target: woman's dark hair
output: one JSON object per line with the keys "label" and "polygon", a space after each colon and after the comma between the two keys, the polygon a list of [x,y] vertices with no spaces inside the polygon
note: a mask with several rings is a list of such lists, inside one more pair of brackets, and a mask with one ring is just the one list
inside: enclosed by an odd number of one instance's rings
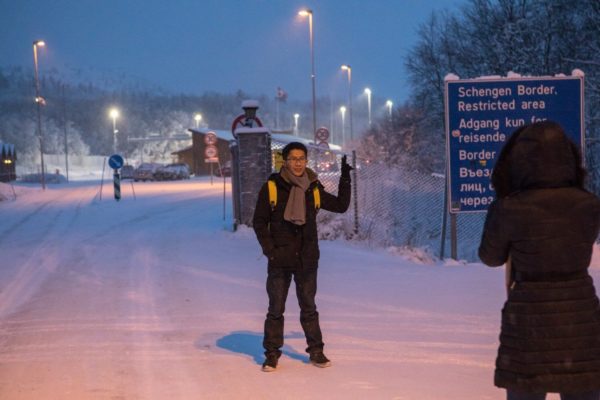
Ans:
{"label": "woman's dark hair", "polygon": [[282,156],[284,160],[287,160],[287,158],[291,150],[301,150],[304,152],[305,156],[308,156],[308,152],[307,147],[303,144],[299,142],[290,142],[283,148],[282,152]]}
{"label": "woman's dark hair", "polygon": [[585,180],[587,175],[587,171],[583,166],[583,161],[582,154],[578,146],[571,140],[569,140],[569,145],[575,159],[576,167],[576,172],[574,186],[575,186],[581,189],[585,189]]}
{"label": "woman's dark hair", "polygon": [[554,129],[560,131],[564,136],[567,141],[575,163],[575,178],[570,185],[583,189],[585,184],[586,170],[583,168],[581,151],[575,143],[564,134],[564,131],[560,125],[551,121],[545,121],[527,125],[521,126],[511,134],[501,151],[494,167],[491,178],[491,182],[496,192],[496,197],[501,198],[505,197],[516,191],[519,188],[512,188],[513,184],[510,171],[510,155],[521,134],[527,129],[534,127],[537,129]]}
{"label": "woman's dark hair", "polygon": [[491,182],[495,190],[497,199],[498,198],[506,197],[513,192],[511,181],[509,162],[508,161],[509,155],[521,133],[528,127],[525,125],[520,127],[512,133],[507,141],[502,148],[494,167],[491,178]]}

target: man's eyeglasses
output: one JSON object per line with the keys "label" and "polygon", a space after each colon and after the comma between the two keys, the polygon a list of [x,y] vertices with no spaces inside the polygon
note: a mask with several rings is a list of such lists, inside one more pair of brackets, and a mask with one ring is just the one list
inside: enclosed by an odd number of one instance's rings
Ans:
{"label": "man's eyeglasses", "polygon": [[291,163],[305,163],[307,160],[307,158],[303,157],[297,157],[299,158],[291,157],[286,159],[288,160],[287,161]]}

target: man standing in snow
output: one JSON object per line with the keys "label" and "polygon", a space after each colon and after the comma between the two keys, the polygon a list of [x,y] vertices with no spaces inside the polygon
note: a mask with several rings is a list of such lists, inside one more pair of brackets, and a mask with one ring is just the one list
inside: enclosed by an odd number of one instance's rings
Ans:
{"label": "man standing in snow", "polygon": [[270,372],[276,369],[283,344],[285,304],[292,277],[296,286],[296,293],[300,308],[300,321],[305,334],[311,363],[322,368],[331,366],[331,362],[323,353],[323,344],[315,298],[317,286],[317,273],[319,253],[316,218],[319,208],[333,212],[342,213],[348,209],[351,195],[351,185],[350,172],[352,168],[346,161],[346,156],[342,156],[341,173],[337,196],[327,193],[317,178],[317,174],[307,167],[307,148],[302,143],[292,142],[285,146],[282,153],[285,162],[279,173],[272,174],[268,182],[263,185],[259,193],[253,220],[253,226],[264,255],[268,257],[268,274],[266,286],[269,299],[269,307],[265,322],[263,343],[266,358],[262,367],[263,371]]}

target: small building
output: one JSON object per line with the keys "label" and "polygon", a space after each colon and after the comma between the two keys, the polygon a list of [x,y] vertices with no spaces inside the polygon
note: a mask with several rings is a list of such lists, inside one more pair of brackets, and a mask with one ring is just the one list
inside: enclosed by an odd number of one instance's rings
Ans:
{"label": "small building", "polygon": [[[193,174],[197,176],[208,175],[212,172],[210,163],[205,162],[205,151],[206,147],[205,138],[207,132],[214,132],[217,137],[217,142],[215,145],[217,148],[219,162],[221,166],[230,165],[231,161],[231,152],[229,146],[230,141],[234,140],[233,136],[229,131],[206,129],[189,129],[192,135],[192,146],[187,147],[171,154],[177,157],[178,162],[186,163],[190,168]],[[219,166],[213,163],[212,168],[213,173],[218,170]]]}
{"label": "small building", "polygon": [[16,151],[14,145],[0,142],[0,182],[7,182],[11,181],[16,180]]}
{"label": "small building", "polygon": [[[230,131],[205,128],[187,130],[192,133],[192,145],[177,151],[170,153],[177,158],[177,162],[186,163],[194,175],[199,176],[211,174],[211,167],[210,163],[205,162],[205,150],[206,148],[205,137],[208,132],[213,132],[217,138],[217,143],[214,145],[217,147],[219,162],[223,168],[231,165],[231,157],[230,142],[234,141],[235,139]],[[281,158],[281,149],[288,143],[295,141],[305,144],[309,150],[310,156],[323,153],[328,151],[310,141],[310,140],[289,134],[283,133],[275,133],[271,132],[271,136],[275,170],[279,169],[282,163]],[[341,150],[340,146],[331,144],[327,147],[331,153],[340,154]],[[213,164],[212,169],[213,173],[219,169],[218,164]]]}

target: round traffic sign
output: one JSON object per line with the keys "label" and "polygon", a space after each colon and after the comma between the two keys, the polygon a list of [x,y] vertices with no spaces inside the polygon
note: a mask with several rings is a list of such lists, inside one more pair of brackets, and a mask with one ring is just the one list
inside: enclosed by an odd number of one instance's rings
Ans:
{"label": "round traffic sign", "polygon": [[322,142],[326,142],[328,140],[329,136],[329,132],[327,128],[325,127],[321,127],[316,131],[315,136],[318,140]]}
{"label": "round traffic sign", "polygon": [[206,145],[215,145],[217,142],[217,137],[215,133],[211,131],[205,134],[204,141]]}
{"label": "round traffic sign", "polygon": [[110,167],[114,169],[118,169],[122,167],[124,165],[124,161],[122,157],[123,156],[117,155],[119,154],[115,154],[111,156],[110,157],[108,161]]}
{"label": "round traffic sign", "polygon": [[244,114],[242,114],[237,117],[234,120],[231,127],[231,131],[234,137],[234,138],[238,139],[235,130],[241,127],[253,127],[255,122],[257,127],[264,127],[261,121],[257,116],[248,117]]}
{"label": "round traffic sign", "polygon": [[217,148],[213,145],[208,145],[205,149],[205,156],[208,158],[212,158],[216,157],[218,153]]}

